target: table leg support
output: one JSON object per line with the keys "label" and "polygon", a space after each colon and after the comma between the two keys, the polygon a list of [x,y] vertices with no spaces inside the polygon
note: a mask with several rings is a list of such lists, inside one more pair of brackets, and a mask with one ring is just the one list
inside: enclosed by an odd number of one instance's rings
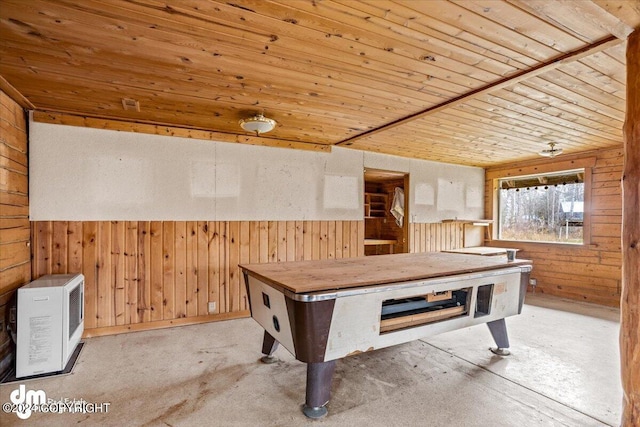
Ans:
{"label": "table leg support", "polygon": [[335,370],[336,360],[317,363],[307,363],[306,400],[302,410],[307,417],[315,419],[325,417],[328,412],[326,405],[329,401],[332,377]]}
{"label": "table leg support", "polygon": [[498,348],[492,348],[491,351],[495,354],[505,356],[510,354],[509,349],[509,341],[507,332],[505,319],[499,319],[499,320],[488,322],[487,325]]}
{"label": "table leg support", "polygon": [[266,331],[264,333],[262,349],[262,353],[266,355],[261,358],[262,363],[269,364],[276,362],[278,359],[272,355],[277,349],[279,345],[278,341]]}

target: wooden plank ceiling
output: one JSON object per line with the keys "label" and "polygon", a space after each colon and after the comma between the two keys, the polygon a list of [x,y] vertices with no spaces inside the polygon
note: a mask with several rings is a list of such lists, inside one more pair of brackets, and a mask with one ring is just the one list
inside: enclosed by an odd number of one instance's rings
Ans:
{"label": "wooden plank ceiling", "polygon": [[[279,123],[265,138],[302,143],[344,146],[403,156],[485,167],[532,158],[551,141],[568,153],[621,145],[625,105],[625,39],[640,23],[640,0],[459,0],[443,1],[263,0],[129,0],[2,0],[0,7],[0,72],[3,90],[19,92],[35,111],[122,120],[244,135],[238,120],[262,112]],[[140,112],[123,110],[123,97],[139,101]]]}

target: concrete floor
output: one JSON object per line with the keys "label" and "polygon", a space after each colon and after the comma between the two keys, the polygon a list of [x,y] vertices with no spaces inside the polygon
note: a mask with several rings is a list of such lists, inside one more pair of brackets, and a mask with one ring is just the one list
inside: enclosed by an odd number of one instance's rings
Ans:
{"label": "concrete floor", "polygon": [[[507,319],[512,354],[506,358],[494,355],[487,350],[493,343],[486,326],[481,325],[414,342],[351,357],[339,361],[334,379],[328,417],[317,421],[307,420],[299,410],[305,393],[305,366],[282,348],[275,353],[282,360],[271,365],[259,364],[262,330],[252,319],[246,319],[88,339],[72,374],[24,382],[27,389],[45,391],[48,398],[84,400],[91,403],[110,402],[108,413],[80,414],[33,414],[27,421],[19,420],[15,414],[0,413],[0,425],[95,426],[299,426],[303,425],[342,426],[588,426],[619,425],[622,395],[619,375],[618,338],[619,310],[529,294],[522,315]],[[0,385],[0,402],[9,402],[9,395],[20,383]]]}

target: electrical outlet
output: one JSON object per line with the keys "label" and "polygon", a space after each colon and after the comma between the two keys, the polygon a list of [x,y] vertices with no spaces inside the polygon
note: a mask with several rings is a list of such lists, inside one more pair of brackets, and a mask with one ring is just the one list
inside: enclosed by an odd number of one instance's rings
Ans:
{"label": "electrical outlet", "polygon": [[529,285],[534,286],[538,285],[537,284],[537,279],[533,278],[530,278],[529,281]]}
{"label": "electrical outlet", "polygon": [[211,313],[215,313],[216,311],[216,303],[215,301],[213,302],[209,302],[208,305],[208,312]]}

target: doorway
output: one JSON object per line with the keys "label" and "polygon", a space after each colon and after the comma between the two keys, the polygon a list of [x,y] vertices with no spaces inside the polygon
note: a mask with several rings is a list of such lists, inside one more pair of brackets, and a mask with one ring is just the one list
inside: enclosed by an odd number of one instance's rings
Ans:
{"label": "doorway", "polygon": [[366,168],[364,172],[365,195],[364,200],[365,235],[365,255],[377,255],[409,252],[408,228],[408,220],[409,216],[408,205],[409,173]]}

